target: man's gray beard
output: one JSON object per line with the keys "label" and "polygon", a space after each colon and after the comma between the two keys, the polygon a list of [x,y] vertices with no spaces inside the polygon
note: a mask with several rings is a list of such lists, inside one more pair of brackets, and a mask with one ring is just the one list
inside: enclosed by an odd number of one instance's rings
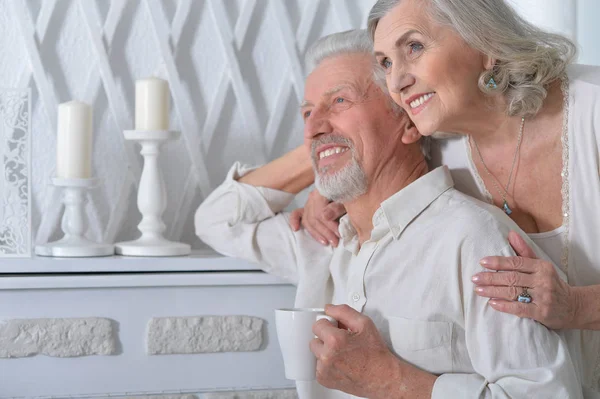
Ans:
{"label": "man's gray beard", "polygon": [[367,190],[367,178],[362,168],[354,157],[353,148],[351,148],[352,154],[352,158],[349,164],[344,167],[340,170],[332,173],[324,173],[321,175],[318,170],[316,171],[315,186],[321,195],[333,201],[341,203],[349,202],[365,194]]}

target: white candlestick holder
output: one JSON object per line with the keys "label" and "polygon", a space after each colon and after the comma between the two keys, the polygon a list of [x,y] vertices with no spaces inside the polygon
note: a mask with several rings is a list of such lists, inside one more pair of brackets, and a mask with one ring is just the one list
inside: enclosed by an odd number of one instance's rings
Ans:
{"label": "white candlestick holder", "polygon": [[168,140],[175,140],[180,136],[178,131],[152,131],[130,130],[124,132],[125,139],[136,141],[141,144],[141,154],[144,159],[144,164],[138,191],[137,203],[142,219],[137,228],[143,233],[139,239],[132,241],[117,243],[115,247],[117,254],[131,256],[150,256],[155,257],[188,255],[191,251],[190,245],[183,243],[170,241],[162,236],[167,227],[161,218],[167,206],[167,193],[158,161],[161,145]]}
{"label": "white candlestick holder", "polygon": [[114,246],[109,244],[96,243],[84,237],[84,233],[86,230],[86,223],[84,215],[84,208],[86,201],[86,191],[90,190],[98,185],[100,179],[96,178],[54,178],[52,181],[55,186],[63,190],[63,201],[65,208],[61,225],[64,235],[60,240],[43,245],[39,245],[35,247],[35,253],[40,256],[63,257],[88,257],[109,256],[114,254]]}

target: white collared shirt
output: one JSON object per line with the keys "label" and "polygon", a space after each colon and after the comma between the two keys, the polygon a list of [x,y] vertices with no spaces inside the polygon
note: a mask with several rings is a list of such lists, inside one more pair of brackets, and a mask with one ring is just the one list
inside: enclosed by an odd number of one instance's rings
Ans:
{"label": "white collared shirt", "polygon": [[[296,306],[322,307],[325,303],[346,304],[371,318],[394,353],[411,364],[439,376],[434,387],[432,398],[581,398],[581,386],[565,344],[560,335],[533,321],[498,312],[488,306],[486,300],[474,294],[471,276],[483,270],[478,261],[487,255],[512,256],[514,252],[507,243],[508,232],[518,227],[498,209],[468,197],[453,188],[453,181],[446,167],[441,167],[429,173],[383,202],[373,217],[373,229],[369,240],[360,245],[355,231],[346,215],[340,222],[341,241],[337,248],[324,247],[303,231],[292,232],[288,218],[282,211],[293,199],[292,195],[275,190],[238,183],[236,179],[250,170],[236,163],[223,183],[200,206],[195,215],[196,232],[201,239],[219,252],[258,263],[263,270],[284,278],[298,286]],[[313,390],[312,399],[352,398],[353,396],[314,386],[298,386],[301,397],[306,390]]]}

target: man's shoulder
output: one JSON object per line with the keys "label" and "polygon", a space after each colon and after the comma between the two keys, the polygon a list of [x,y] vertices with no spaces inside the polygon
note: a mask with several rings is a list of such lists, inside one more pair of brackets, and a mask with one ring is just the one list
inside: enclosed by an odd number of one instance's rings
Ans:
{"label": "man's shoulder", "polygon": [[431,215],[434,219],[444,235],[454,235],[462,240],[475,240],[481,243],[485,242],[499,249],[506,246],[506,237],[511,230],[520,230],[518,226],[503,212],[495,206],[469,196],[455,189],[451,188],[442,194],[432,205]]}
{"label": "man's shoulder", "polygon": [[463,193],[455,188],[451,188],[442,194],[441,199],[444,201],[439,204],[444,208],[444,213],[453,215],[456,217],[461,217],[470,218],[477,222],[489,223],[490,222],[504,224],[513,224],[512,220],[501,210],[493,204],[485,202]]}

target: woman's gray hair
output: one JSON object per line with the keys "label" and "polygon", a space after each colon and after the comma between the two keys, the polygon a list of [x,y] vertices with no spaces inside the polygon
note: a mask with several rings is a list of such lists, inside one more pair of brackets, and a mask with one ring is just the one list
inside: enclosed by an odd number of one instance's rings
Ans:
{"label": "woman's gray hair", "polygon": [[[469,46],[496,60],[494,68],[481,74],[478,83],[480,90],[487,94],[503,93],[507,100],[507,114],[512,116],[517,115],[534,115],[539,112],[547,95],[547,87],[566,73],[566,69],[575,57],[577,50],[573,42],[563,36],[546,32],[521,18],[504,0],[428,0],[429,12],[433,20],[454,29]],[[372,40],[379,21],[403,0],[378,0],[371,10],[368,19],[368,30]],[[487,87],[487,85],[492,75],[497,84],[497,89]]]}
{"label": "woman's gray hair", "polygon": [[[385,80],[385,72],[377,64],[376,60],[373,55],[373,43],[366,29],[356,29],[332,34],[322,37],[309,47],[305,56],[305,62],[307,74],[312,73],[317,66],[326,59],[337,56],[348,54],[367,54],[373,58],[373,80],[382,91],[387,95],[390,106],[397,115],[404,113],[403,109],[397,104],[393,100],[389,95]],[[426,158],[430,159],[430,137],[421,137],[421,149]]]}

